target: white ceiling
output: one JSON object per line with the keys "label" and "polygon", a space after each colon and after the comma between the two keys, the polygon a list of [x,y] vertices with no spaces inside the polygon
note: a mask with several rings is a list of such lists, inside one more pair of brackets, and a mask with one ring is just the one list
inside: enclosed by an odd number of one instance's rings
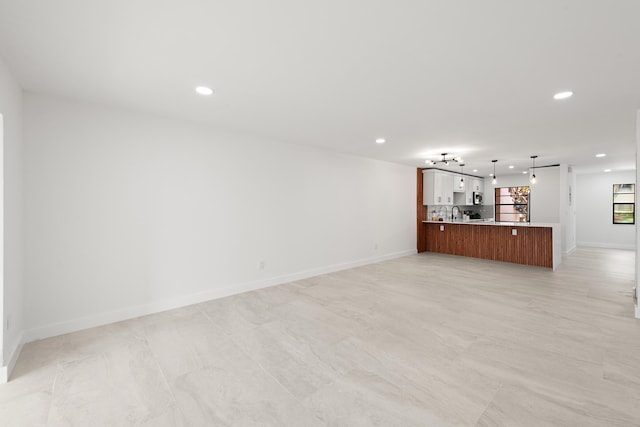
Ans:
{"label": "white ceiling", "polygon": [[[488,175],[492,159],[498,159],[498,174],[506,174],[509,163],[521,171],[530,165],[529,155],[539,155],[537,164],[569,163],[578,173],[635,168],[635,115],[640,106],[640,0],[414,0],[335,0],[311,1],[289,0],[99,0],[0,0],[0,52],[25,90],[109,104],[239,130],[246,133],[422,167],[426,158],[437,159],[442,151],[464,157],[467,167]],[[193,87],[200,84],[210,85],[217,92],[207,99],[194,93]],[[561,102],[551,99],[555,91],[573,89],[575,97]],[[377,136],[388,139],[385,145],[374,144]],[[609,154],[601,160],[594,157],[598,151]]]}

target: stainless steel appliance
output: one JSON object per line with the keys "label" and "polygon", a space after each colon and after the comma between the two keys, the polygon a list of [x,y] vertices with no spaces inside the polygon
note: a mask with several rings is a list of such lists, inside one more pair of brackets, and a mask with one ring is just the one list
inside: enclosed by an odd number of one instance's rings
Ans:
{"label": "stainless steel appliance", "polygon": [[476,205],[482,205],[483,195],[481,192],[473,192],[473,204]]}

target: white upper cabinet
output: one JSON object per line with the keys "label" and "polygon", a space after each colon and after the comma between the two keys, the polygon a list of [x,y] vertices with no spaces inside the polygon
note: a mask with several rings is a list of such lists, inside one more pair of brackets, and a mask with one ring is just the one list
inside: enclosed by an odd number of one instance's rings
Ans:
{"label": "white upper cabinet", "polygon": [[454,174],[453,177],[453,192],[456,193],[465,193],[470,183],[467,176],[464,178],[462,187],[461,184],[460,186],[462,177],[462,176],[458,174]]}
{"label": "white upper cabinet", "polygon": [[465,205],[473,205],[473,196],[476,191],[475,188],[475,184],[473,183],[473,179],[469,179],[469,184],[466,188],[465,197]]}
{"label": "white upper cabinet", "polygon": [[[423,174],[423,205],[451,205],[455,204],[462,205],[473,205],[473,193],[482,193],[484,185],[483,179],[464,176],[464,188],[459,188],[460,178],[459,174],[431,169],[422,170]],[[454,192],[455,194],[455,203],[454,200]]]}
{"label": "white upper cabinet", "polygon": [[454,176],[450,173],[433,170],[423,170],[423,205],[453,205]]}
{"label": "white upper cabinet", "polygon": [[474,178],[472,180],[471,178],[472,190],[474,192],[483,192],[484,182],[482,179]]}
{"label": "white upper cabinet", "polygon": [[473,205],[473,193],[483,193],[484,182],[482,179],[474,178],[469,178],[469,185],[466,192],[466,205]]}

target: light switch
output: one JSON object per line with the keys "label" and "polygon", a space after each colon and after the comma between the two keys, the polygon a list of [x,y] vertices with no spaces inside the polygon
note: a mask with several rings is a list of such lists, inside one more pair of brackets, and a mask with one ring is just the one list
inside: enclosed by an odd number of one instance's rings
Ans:
{"label": "light switch", "polygon": [[513,236],[517,236],[517,229],[512,229],[512,234]]}
{"label": "light switch", "polygon": [[444,231],[445,230],[445,226],[444,225],[440,225],[440,231]]}

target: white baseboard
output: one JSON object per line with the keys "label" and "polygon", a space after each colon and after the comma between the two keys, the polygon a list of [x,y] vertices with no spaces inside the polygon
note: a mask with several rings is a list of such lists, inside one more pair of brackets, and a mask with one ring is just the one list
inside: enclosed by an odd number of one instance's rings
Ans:
{"label": "white baseboard", "polygon": [[210,290],[193,294],[178,296],[163,300],[153,301],[142,305],[132,306],[112,311],[42,326],[27,330],[24,334],[24,342],[29,342],[103,325],[199,303],[232,295],[300,280],[311,277],[401,257],[416,254],[417,250],[413,249],[388,254],[380,256],[317,268],[267,279],[227,285]]}
{"label": "white baseboard", "polygon": [[631,244],[632,245],[618,244],[605,243],[593,242],[582,242],[578,241],[578,246],[582,247],[586,247],[609,248],[614,249],[635,250],[637,245]]}
{"label": "white baseboard", "polygon": [[6,364],[0,368],[0,383],[6,383],[9,379],[24,345],[25,343],[24,334],[20,333],[12,351],[9,356]]}
{"label": "white baseboard", "polygon": [[562,256],[567,256],[571,255],[575,251],[577,247],[574,244],[574,246],[570,248],[563,252]]}

